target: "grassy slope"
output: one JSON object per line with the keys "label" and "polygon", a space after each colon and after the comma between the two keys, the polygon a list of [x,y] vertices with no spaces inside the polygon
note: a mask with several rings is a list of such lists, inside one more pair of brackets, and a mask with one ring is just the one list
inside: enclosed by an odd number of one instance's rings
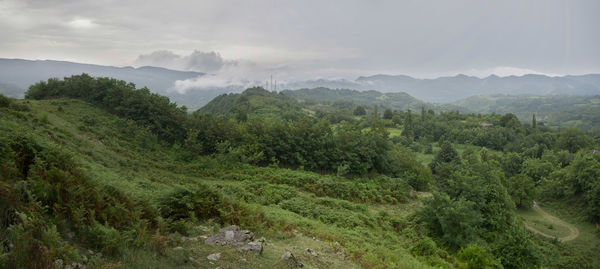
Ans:
{"label": "grassy slope", "polygon": [[[337,198],[324,197],[323,187],[316,183],[306,187],[302,180],[329,180],[333,182],[351,182],[347,179],[330,176],[321,176],[315,173],[275,168],[261,168],[242,165],[224,165],[227,161],[205,158],[189,163],[178,161],[178,149],[161,146],[153,135],[132,123],[115,117],[78,100],[62,99],[41,101],[17,101],[28,104],[32,111],[26,112],[3,113],[0,117],[0,132],[10,132],[14,130],[30,134],[47,143],[53,143],[73,153],[77,164],[89,178],[101,185],[114,186],[133,199],[150,204],[156,203],[156,198],[169,192],[176,187],[189,187],[199,183],[216,186],[230,199],[247,200],[245,212],[253,216],[239,216],[240,224],[268,240],[264,255],[241,254],[233,248],[214,247],[205,245],[201,241],[189,241],[176,234],[170,234],[170,245],[164,256],[156,256],[154,252],[144,249],[126,249],[121,257],[115,258],[96,256],[91,257],[90,265],[120,264],[123,268],[210,267],[238,268],[242,267],[261,268],[286,267],[278,260],[284,250],[290,250],[309,268],[350,268],[354,267],[391,268],[426,268],[428,264],[448,264],[440,257],[413,257],[407,249],[422,237],[418,228],[408,220],[420,203],[415,200],[398,204],[359,203],[352,197],[341,194]],[[211,265],[205,256],[216,251],[224,254],[222,260]],[[319,258],[312,258],[303,251],[307,247],[319,251]],[[190,237],[202,235],[206,232],[191,227],[188,232]],[[334,242],[339,242],[344,248],[345,259],[335,254],[339,249]],[[216,231],[220,225],[210,222],[201,224]],[[291,200],[297,203],[289,203],[288,210],[282,208],[283,202]],[[454,261],[451,256],[442,255],[449,262]],[[184,250],[176,250],[179,245]]]}
{"label": "grassy slope", "polygon": [[562,243],[562,247],[568,249],[574,253],[579,253],[582,257],[586,257],[593,262],[595,268],[600,268],[600,246],[600,234],[598,234],[599,229],[587,219],[582,216],[587,216],[583,212],[583,208],[579,206],[580,204],[576,197],[575,199],[558,201],[545,201],[540,204],[546,212],[569,223],[577,228],[579,232],[579,236],[570,241]]}

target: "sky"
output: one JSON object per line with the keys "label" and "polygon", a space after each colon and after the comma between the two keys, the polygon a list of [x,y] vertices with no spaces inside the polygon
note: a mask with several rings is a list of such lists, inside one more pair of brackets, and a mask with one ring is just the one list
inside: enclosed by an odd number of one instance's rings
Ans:
{"label": "sky", "polygon": [[554,75],[600,73],[600,1],[557,1],[551,0],[523,1],[440,1],[419,0],[411,1],[354,0],[334,1],[238,0],[194,1],[54,0],[0,0],[0,58],[48,59],[121,66],[137,66],[150,65],[182,70],[192,70],[214,74],[213,80],[262,79],[274,73],[281,81],[323,78],[348,78],[377,74],[403,74],[424,78],[462,73],[481,77],[493,74],[502,76],[535,73]]}

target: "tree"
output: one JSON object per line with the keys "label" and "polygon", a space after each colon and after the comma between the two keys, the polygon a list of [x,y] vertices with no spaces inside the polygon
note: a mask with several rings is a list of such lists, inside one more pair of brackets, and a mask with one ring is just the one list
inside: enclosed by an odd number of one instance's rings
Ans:
{"label": "tree", "polygon": [[460,158],[458,152],[454,148],[450,142],[446,141],[441,145],[441,147],[440,151],[436,154],[435,160],[448,163],[455,162],[460,162]]}
{"label": "tree", "polygon": [[413,137],[413,127],[411,111],[412,110],[408,109],[406,119],[404,123],[404,130],[402,133],[403,135],[412,141]]}
{"label": "tree", "polygon": [[517,174],[521,173],[522,168],[523,164],[523,159],[520,155],[516,153],[509,152],[505,154],[504,154],[501,161],[502,168],[504,172],[507,177],[511,177]]}
{"label": "tree", "polygon": [[458,260],[460,261],[458,268],[463,269],[482,269],[503,268],[498,260],[490,253],[483,247],[479,245],[474,244],[469,246],[466,248],[461,248],[457,255]]}
{"label": "tree", "polygon": [[435,173],[436,168],[440,163],[444,163],[455,164],[460,163],[460,158],[458,152],[453,147],[450,142],[446,141],[441,145],[441,148],[434,158],[434,159],[429,165],[433,173],[434,172]]}
{"label": "tree", "polygon": [[564,130],[561,132],[557,142],[557,147],[560,149],[568,150],[569,152],[574,153],[581,149],[586,147],[592,144],[592,139],[584,134],[582,131],[573,128],[569,128]]}
{"label": "tree", "polygon": [[531,207],[536,196],[536,191],[535,184],[532,178],[526,175],[518,174],[508,179],[508,185],[507,189],[513,201],[517,207],[522,208],[529,208]]}
{"label": "tree", "polygon": [[475,203],[461,198],[457,200],[451,199],[447,194],[441,194],[436,192],[431,200],[426,201],[423,210],[419,213],[428,228],[433,234],[442,238],[448,243],[454,246],[466,246],[477,239],[482,231],[480,226],[482,221],[481,215],[475,208]]}
{"label": "tree", "polygon": [[383,117],[384,119],[388,119],[391,120],[393,116],[393,113],[391,109],[386,109],[384,112]]}
{"label": "tree", "polygon": [[500,261],[505,268],[538,268],[540,264],[540,251],[538,246],[533,243],[527,230],[521,225],[514,224],[503,234],[494,246],[493,253]]}
{"label": "tree", "polygon": [[513,129],[516,129],[521,127],[521,124],[516,115],[515,115],[511,113],[508,113],[506,114],[500,118],[499,125],[505,127]]}
{"label": "tree", "polygon": [[366,115],[366,111],[363,106],[357,106],[354,111],[353,114],[357,116],[359,116]]}
{"label": "tree", "polygon": [[524,174],[532,178],[536,182],[540,182],[544,178],[548,176],[553,170],[554,166],[549,162],[545,161],[535,158],[529,158],[524,161],[522,170]]}

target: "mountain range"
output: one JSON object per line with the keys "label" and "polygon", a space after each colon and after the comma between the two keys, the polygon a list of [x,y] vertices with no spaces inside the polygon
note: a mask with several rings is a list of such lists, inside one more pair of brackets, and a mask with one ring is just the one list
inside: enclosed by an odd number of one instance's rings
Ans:
{"label": "mountain range", "polygon": [[[323,87],[332,89],[373,90],[384,92],[404,92],[414,97],[427,102],[444,103],[454,102],[468,97],[500,94],[561,95],[600,95],[600,74],[553,77],[542,75],[532,75],[499,77],[494,75],[483,78],[461,75],[431,79],[419,79],[404,75],[380,75],[362,76],[354,80],[339,79],[339,80],[322,79],[291,82],[283,84],[281,88],[291,90]],[[22,97],[24,93],[31,84],[54,77],[60,78],[76,74],[86,73],[92,76],[111,77],[135,83],[139,87],[148,87],[152,91],[167,96],[172,100],[191,109],[196,109],[201,107],[217,96],[225,93],[240,92],[245,90],[239,86],[215,87],[196,89],[188,89],[184,93],[174,90],[175,82],[204,76],[204,73],[172,70],[159,67],[145,66],[136,68],[132,67],[119,67],[77,63],[61,61],[45,60],[0,59],[0,93],[13,97]]]}

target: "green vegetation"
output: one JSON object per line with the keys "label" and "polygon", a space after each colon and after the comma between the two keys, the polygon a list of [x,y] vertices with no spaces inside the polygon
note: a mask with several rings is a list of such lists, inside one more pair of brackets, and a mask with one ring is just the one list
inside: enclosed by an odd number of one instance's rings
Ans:
{"label": "green vegetation", "polygon": [[529,122],[532,118],[536,120],[539,125],[541,123],[547,126],[582,129],[595,135],[600,134],[600,96],[569,96],[565,95],[543,96],[521,95],[494,95],[490,96],[474,96],[455,102],[454,104],[479,113],[513,113],[518,116],[520,120]]}
{"label": "green vegetation", "polygon": [[[285,268],[290,265],[279,260],[283,251],[292,251],[307,268],[537,268],[598,268],[600,240],[594,226],[600,219],[600,158],[598,142],[577,129],[556,130],[542,125],[522,124],[514,114],[495,115],[462,114],[456,111],[438,112],[420,107],[416,112],[387,109],[380,115],[377,107],[355,115],[356,105],[339,109],[332,106],[320,112],[293,98],[254,87],[241,94],[217,97],[209,107],[190,114],[165,98],[121,81],[84,75],[32,85],[24,100],[0,97],[0,268],[52,268],[59,259],[65,264],[85,261],[90,268],[239,267]],[[236,224],[268,239],[263,254],[243,253],[230,246],[206,246],[201,238],[228,224]],[[220,261],[208,261],[207,255],[218,252],[222,254]],[[531,209],[535,200],[544,204],[544,212]],[[302,249],[315,249],[320,255],[314,256]],[[551,239],[534,231],[549,235],[570,240]],[[573,226],[581,235],[573,235]]]}

